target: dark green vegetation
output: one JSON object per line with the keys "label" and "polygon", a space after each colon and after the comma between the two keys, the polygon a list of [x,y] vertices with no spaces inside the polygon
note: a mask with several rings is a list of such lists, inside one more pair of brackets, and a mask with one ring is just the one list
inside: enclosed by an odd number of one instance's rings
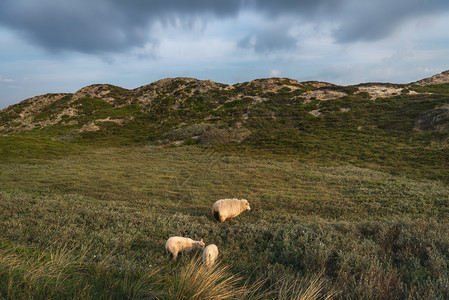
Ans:
{"label": "dark green vegetation", "polygon": [[[51,95],[51,100],[26,101],[0,112],[0,130],[8,135],[0,136],[0,298],[148,298],[175,299],[185,295],[207,298],[271,298],[286,299],[313,298],[306,288],[314,287],[318,296],[332,295],[345,299],[447,299],[449,295],[449,232],[447,220],[449,216],[449,150],[449,86],[445,84],[424,86],[410,85],[391,97],[374,99],[357,87],[322,86],[316,82],[299,83],[285,79],[247,83],[230,88],[216,83],[177,79],[157,83],[131,91],[107,85],[95,86],[74,95]],[[221,265],[211,271],[194,272],[200,266],[186,254],[173,264],[164,254],[165,240],[172,235],[188,236],[218,245]],[[221,225],[214,222],[210,209],[215,200],[229,197],[247,198],[253,209]],[[336,99],[318,100],[321,91],[328,93],[341,93]],[[215,282],[208,287],[203,282]]]}

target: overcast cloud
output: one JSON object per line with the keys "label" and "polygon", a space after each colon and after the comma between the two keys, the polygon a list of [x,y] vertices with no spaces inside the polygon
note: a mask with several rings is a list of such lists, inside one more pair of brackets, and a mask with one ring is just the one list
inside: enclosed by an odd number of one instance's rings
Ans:
{"label": "overcast cloud", "polygon": [[364,81],[379,81],[408,82],[449,69],[449,0],[281,0],[277,1],[267,0],[158,0],[154,1],[132,0],[127,1],[117,0],[1,0],[0,8],[0,108],[40,93],[65,91],[73,92],[87,84],[102,82],[133,88],[164,77],[187,76],[233,84],[237,82],[275,75],[289,77],[299,80],[323,80],[343,84],[352,84]]}

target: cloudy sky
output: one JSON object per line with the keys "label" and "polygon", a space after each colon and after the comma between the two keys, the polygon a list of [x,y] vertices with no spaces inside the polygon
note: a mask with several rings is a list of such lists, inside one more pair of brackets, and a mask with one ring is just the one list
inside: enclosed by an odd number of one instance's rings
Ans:
{"label": "cloudy sky", "polygon": [[108,83],[132,89],[162,78],[184,76],[230,84],[268,77],[289,77],[300,81],[317,80],[346,85],[375,81],[405,83],[424,78],[449,69],[449,0],[126,0],[0,0],[0,108],[33,96],[51,92],[73,92],[87,85],[98,83]]}

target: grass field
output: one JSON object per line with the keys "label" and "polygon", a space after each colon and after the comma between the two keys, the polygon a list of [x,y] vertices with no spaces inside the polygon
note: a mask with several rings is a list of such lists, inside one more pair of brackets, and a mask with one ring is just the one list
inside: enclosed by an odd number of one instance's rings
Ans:
{"label": "grass field", "polygon": [[[10,153],[19,147],[4,148],[0,164],[0,298],[147,298],[178,299],[187,294],[193,299],[226,298],[255,299],[259,298],[292,299],[336,298],[351,299],[445,299],[449,297],[449,231],[447,220],[449,213],[449,186],[440,180],[420,179],[416,176],[396,175],[339,161],[313,160],[289,154],[278,155],[246,148],[245,155],[219,147],[184,146],[180,147],[145,146],[117,147],[66,146],[48,141],[42,146],[18,153]],[[175,264],[164,253],[165,240],[172,235],[186,236],[216,244],[220,249],[219,265],[203,278],[193,276],[202,266],[189,255],[181,256]],[[232,197],[249,199],[252,209],[234,219],[218,225],[213,219],[210,209],[215,200]]]}

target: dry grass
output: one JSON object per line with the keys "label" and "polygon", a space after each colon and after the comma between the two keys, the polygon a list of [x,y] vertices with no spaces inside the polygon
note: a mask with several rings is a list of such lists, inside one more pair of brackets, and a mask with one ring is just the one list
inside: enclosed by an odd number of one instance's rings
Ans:
{"label": "dry grass", "polygon": [[208,299],[222,300],[227,299],[239,299],[244,293],[244,288],[239,285],[243,279],[231,273],[229,266],[221,266],[217,264],[210,268],[203,264],[201,260],[197,259],[193,259],[180,268],[180,270],[173,278],[170,285],[169,294],[175,299],[191,299],[193,300]]}
{"label": "dry grass", "polygon": [[55,299],[65,294],[68,289],[75,290],[79,293],[83,293],[84,288],[80,278],[76,278],[73,273],[75,269],[81,268],[80,262],[84,259],[83,254],[73,257],[71,251],[64,247],[52,251],[48,253],[32,254],[28,254],[15,246],[0,250],[0,277],[3,284],[1,292],[5,298],[26,298],[30,297],[39,298]]}
{"label": "dry grass", "polygon": [[286,276],[280,279],[276,287],[272,287],[264,290],[263,286],[267,281],[263,279],[259,279],[250,284],[247,282],[243,283],[243,278],[232,274],[230,266],[225,266],[221,264],[217,264],[210,268],[205,265],[198,258],[193,258],[180,267],[180,270],[170,279],[169,297],[175,299],[190,299],[194,300],[209,299],[219,300],[232,299],[251,299],[306,300],[330,300],[335,298],[339,293],[333,290],[323,278],[324,273],[322,272],[310,277],[300,279],[296,277]]}
{"label": "dry grass", "polygon": [[279,281],[279,286],[277,290],[277,299],[280,300],[330,300],[336,298],[339,293],[331,288],[328,283],[324,278],[323,280],[324,271],[301,279],[293,276],[284,275]]}
{"label": "dry grass", "polygon": [[4,244],[0,250],[0,299],[61,299],[65,298],[86,299],[109,299],[113,297],[133,299],[146,299],[155,297],[159,294],[153,291],[158,282],[156,278],[157,269],[149,273],[137,276],[127,275],[116,278],[113,265],[108,257],[98,262],[94,262],[88,258],[88,249],[83,249],[75,252],[66,246],[51,249],[47,252],[39,252],[35,250]]}

